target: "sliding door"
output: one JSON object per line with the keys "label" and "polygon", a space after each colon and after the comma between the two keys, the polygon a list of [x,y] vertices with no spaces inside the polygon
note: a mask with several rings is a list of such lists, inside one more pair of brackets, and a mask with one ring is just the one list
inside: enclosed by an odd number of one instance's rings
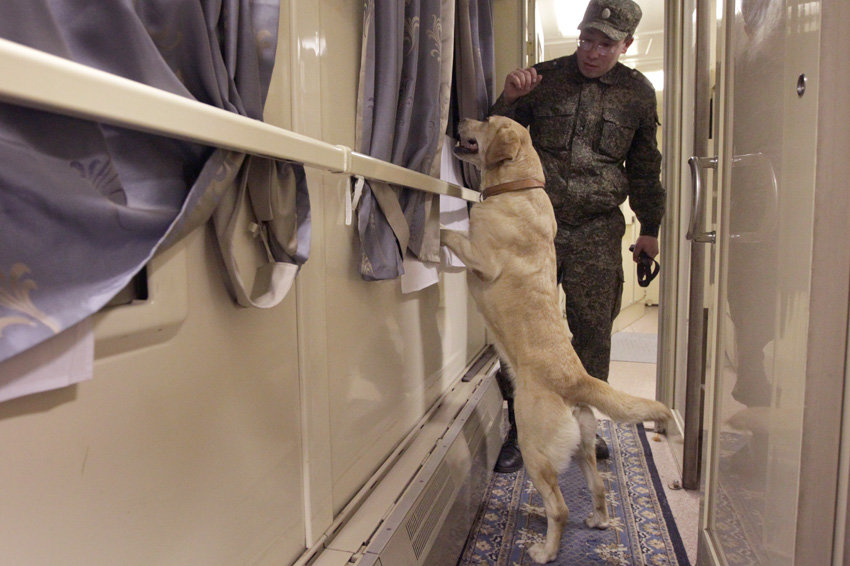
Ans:
{"label": "sliding door", "polygon": [[[714,343],[706,385],[705,493],[699,564],[830,564],[843,384],[847,302],[846,248],[834,242],[846,237],[846,220],[829,224],[837,203],[847,203],[832,179],[821,174],[825,164],[834,159],[834,138],[820,133],[834,128],[830,115],[835,106],[821,86],[832,79],[821,66],[835,46],[820,38],[825,8],[837,3],[804,0],[743,0],[725,3],[719,44],[718,153],[716,167],[717,241],[711,253],[718,267]],[[826,348],[838,332],[838,347]]]}

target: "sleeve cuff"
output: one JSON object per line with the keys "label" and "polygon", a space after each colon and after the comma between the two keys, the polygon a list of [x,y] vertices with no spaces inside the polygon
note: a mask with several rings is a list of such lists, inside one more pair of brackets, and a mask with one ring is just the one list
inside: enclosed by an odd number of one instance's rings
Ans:
{"label": "sleeve cuff", "polygon": [[489,110],[488,115],[503,115],[507,114],[513,103],[509,104],[504,101],[502,96],[500,96],[495,103],[491,106]]}
{"label": "sleeve cuff", "polygon": [[641,236],[645,235],[650,236],[657,238],[659,233],[659,225],[645,225],[641,224],[640,234]]}

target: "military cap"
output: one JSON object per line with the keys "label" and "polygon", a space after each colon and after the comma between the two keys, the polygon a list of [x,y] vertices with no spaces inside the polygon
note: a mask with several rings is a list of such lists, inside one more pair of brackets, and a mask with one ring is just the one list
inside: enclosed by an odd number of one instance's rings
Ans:
{"label": "military cap", "polygon": [[583,19],[577,29],[596,28],[614,41],[620,41],[633,35],[642,16],[642,12],[638,4],[631,0],[590,0]]}

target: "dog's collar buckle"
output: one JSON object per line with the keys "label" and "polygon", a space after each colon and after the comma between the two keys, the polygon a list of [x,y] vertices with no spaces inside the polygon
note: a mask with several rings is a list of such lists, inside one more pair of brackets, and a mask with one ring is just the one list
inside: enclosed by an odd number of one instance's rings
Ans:
{"label": "dog's collar buckle", "polygon": [[481,199],[482,201],[490,197],[500,194],[513,191],[524,190],[539,188],[544,188],[544,183],[536,179],[525,179],[501,184],[485,188],[481,194]]}

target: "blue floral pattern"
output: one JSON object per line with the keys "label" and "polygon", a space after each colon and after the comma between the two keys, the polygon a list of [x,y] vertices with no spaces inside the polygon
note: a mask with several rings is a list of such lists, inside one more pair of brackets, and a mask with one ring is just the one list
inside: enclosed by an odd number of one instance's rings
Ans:
{"label": "blue floral pattern", "polygon": [[[607,489],[610,525],[606,530],[590,529],[584,523],[584,518],[591,513],[591,501],[584,478],[577,464],[573,462],[560,476],[560,485],[570,511],[570,517],[564,532],[558,557],[552,564],[561,565],[689,565],[687,556],[660,483],[642,425],[624,425],[600,419],[599,432],[607,442],[611,451],[611,458],[597,463]],[[542,500],[523,469],[511,474],[494,474],[458,566],[513,566],[534,564],[525,550],[543,538],[546,526]]]}

